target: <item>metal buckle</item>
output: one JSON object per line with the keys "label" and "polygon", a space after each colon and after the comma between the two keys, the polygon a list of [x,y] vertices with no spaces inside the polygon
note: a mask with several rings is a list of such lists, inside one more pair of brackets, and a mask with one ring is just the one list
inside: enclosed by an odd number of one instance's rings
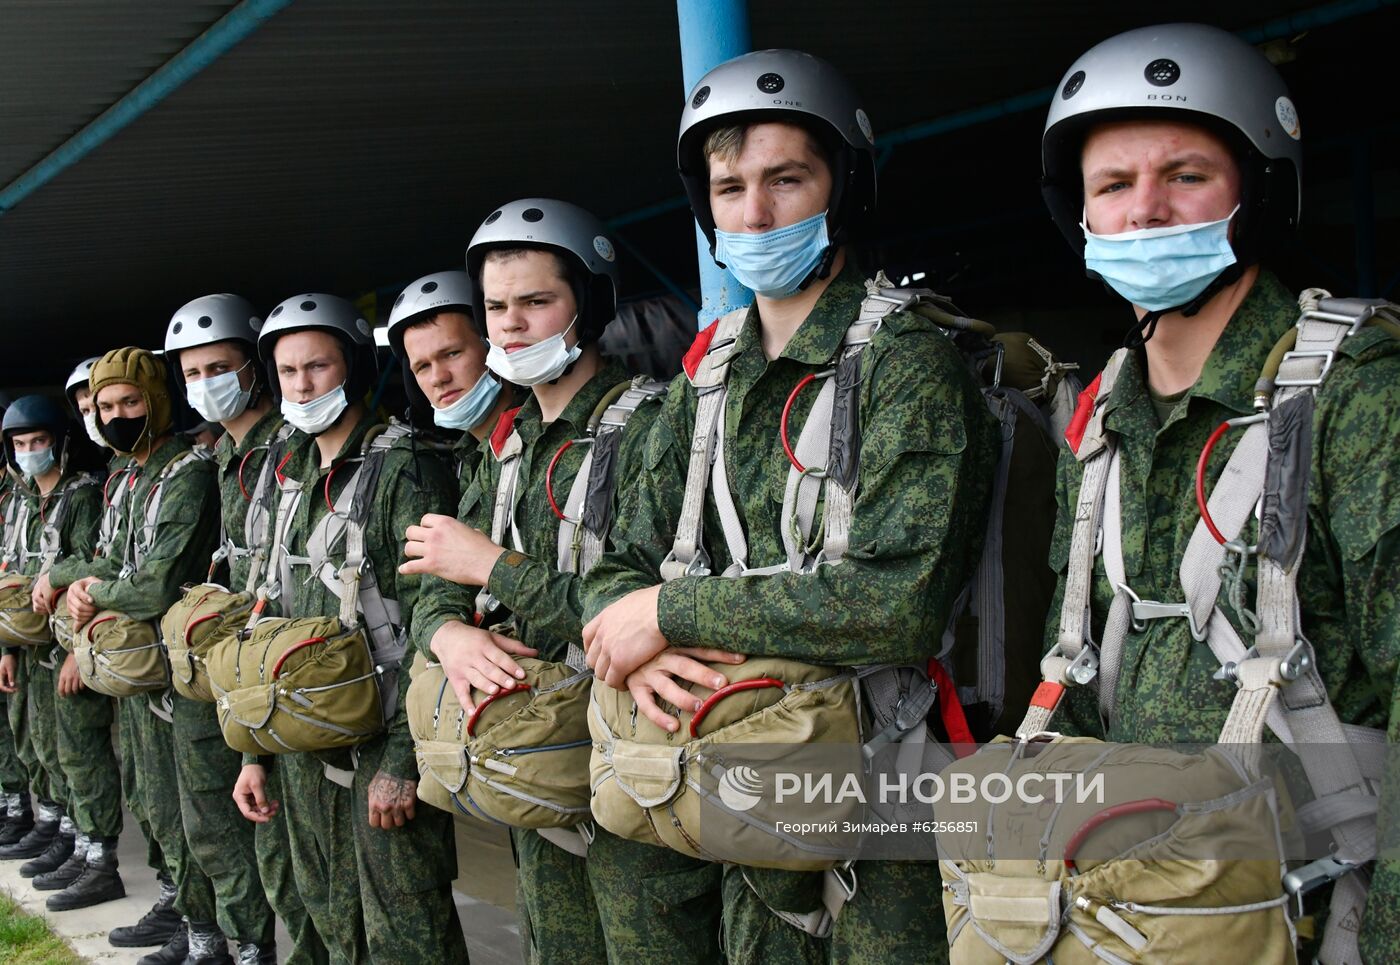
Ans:
{"label": "metal buckle", "polygon": [[1295,645],[1279,664],[1279,673],[1283,680],[1291,682],[1299,678],[1311,665],[1310,648],[1306,641],[1300,637],[1295,640]]}
{"label": "metal buckle", "polygon": [[[847,862],[842,865],[832,866],[831,874],[843,891],[848,902],[855,897],[858,886],[858,882],[853,862]],[[849,875],[849,880],[845,876]]]}
{"label": "metal buckle", "polygon": [[1313,319],[1338,324],[1349,325],[1348,337],[1354,335],[1374,316],[1377,306],[1373,304],[1367,304],[1358,315],[1351,315],[1315,309],[1303,313],[1303,319]]}
{"label": "metal buckle", "polygon": [[1359,868],[1361,863],[1342,860],[1332,856],[1328,856],[1312,862],[1285,875],[1282,882],[1285,892],[1294,899],[1295,918],[1303,915],[1303,899],[1304,895]]}
{"label": "metal buckle", "polygon": [[[1091,682],[1097,674],[1099,663],[1097,651],[1093,644],[1086,641],[1079,652],[1066,667],[1062,677],[1065,684],[1084,686]],[[1047,657],[1067,658],[1061,645],[1057,644]]]}
{"label": "metal buckle", "polygon": [[1147,621],[1162,619],[1186,618],[1192,638],[1197,642],[1204,642],[1207,636],[1206,630],[1198,625],[1195,619],[1194,612],[1188,603],[1168,603],[1152,600],[1142,600],[1126,583],[1118,583],[1115,587],[1131,599],[1131,624],[1134,631],[1140,633],[1146,630]]}
{"label": "metal buckle", "polygon": [[1281,378],[1275,378],[1275,387],[1315,387],[1320,385],[1329,371],[1335,359],[1335,350],[1298,350],[1286,352],[1281,361],[1282,365],[1292,360],[1306,358],[1323,358],[1322,368],[1316,377],[1304,379],[1300,378],[1291,379]]}

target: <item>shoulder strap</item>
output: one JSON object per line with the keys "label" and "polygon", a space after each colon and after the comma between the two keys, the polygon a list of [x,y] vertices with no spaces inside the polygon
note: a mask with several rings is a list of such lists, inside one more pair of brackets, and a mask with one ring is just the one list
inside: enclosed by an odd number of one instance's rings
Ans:
{"label": "shoulder strap", "polygon": [[[503,545],[508,537],[516,551],[522,551],[523,545],[514,521],[519,475],[522,465],[523,441],[512,423],[518,408],[503,414],[491,439],[490,450],[492,456],[500,465],[492,512],[491,539],[498,545]],[[499,602],[483,585],[475,599],[476,617],[479,625],[499,607]]]}
{"label": "shoulder strap", "polygon": [[72,498],[80,489],[99,485],[97,477],[89,473],[81,473],[65,482],[57,495],[57,501],[52,512],[44,515],[40,541],[41,573],[47,571],[57,560],[62,553],[62,529],[70,508]]}
{"label": "shoulder strap", "polygon": [[165,484],[183,470],[198,463],[212,461],[214,455],[203,447],[194,447],[173,458],[161,471],[147,495],[142,515],[142,525],[138,534],[134,526],[129,536],[135,565],[139,566],[153,538],[164,493]]}

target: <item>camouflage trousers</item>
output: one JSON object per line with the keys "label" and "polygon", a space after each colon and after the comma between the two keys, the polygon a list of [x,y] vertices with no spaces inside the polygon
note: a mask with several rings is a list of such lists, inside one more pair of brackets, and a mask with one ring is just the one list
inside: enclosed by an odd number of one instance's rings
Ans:
{"label": "camouflage trousers", "polygon": [[114,714],[113,699],[85,688],[72,696],[58,696],[56,703],[57,738],[59,763],[68,786],[69,814],[79,831],[100,838],[120,836],[123,824],[119,767],[112,743]]}
{"label": "camouflage trousers", "polygon": [[242,765],[242,756],[224,743],[214,704],[191,700],[177,694],[173,696],[174,762],[179,791],[179,805],[186,842],[195,863],[212,884],[218,925],[231,940],[269,945],[275,943],[275,919],[263,890],[255,854],[254,825],[242,816],[231,794]]}
{"label": "camouflage trousers", "polygon": [[18,755],[14,735],[9,723],[8,708],[10,695],[0,694],[0,791],[7,793],[19,793],[28,791],[28,776]]}
{"label": "camouflage trousers", "polygon": [[804,914],[821,906],[821,875],[726,867],[724,882],[724,912],[725,946],[729,965],[775,961],[856,965],[868,962],[918,965],[948,963],[946,928],[941,902],[941,879],[935,862],[866,861],[855,864],[856,894],[841,912],[828,939],[818,940],[773,915],[768,906]]}
{"label": "camouflage trousers", "polygon": [[568,962],[572,965],[601,965],[608,960],[603,928],[587,866],[587,861],[546,840],[535,831],[513,828],[510,833],[517,866],[517,907],[523,956],[527,965],[548,965],[555,962]]}
{"label": "camouflage trousers", "polygon": [[34,749],[32,729],[29,719],[29,709],[30,699],[28,689],[29,674],[26,660],[21,656],[16,665],[16,691],[7,695],[7,717],[15,754],[19,765],[20,785],[16,790],[30,790],[41,802],[56,803],[51,795]]}
{"label": "camouflage trousers", "polygon": [[151,714],[143,698],[116,699],[116,715],[118,720],[120,781],[124,803],[137,822],[147,846],[147,864],[159,874],[170,874],[158,841],[153,831],[145,805],[139,764],[141,753],[139,742],[143,718]]}
{"label": "camouflage trousers", "polygon": [[450,889],[457,867],[451,816],[420,803],[416,818],[403,827],[384,831],[369,826],[367,790],[382,757],[387,739],[381,736],[359,746],[356,766],[347,752],[332,756],[344,769],[336,776],[348,780],[349,788],[328,777],[322,760],[311,754],[285,754],[277,759],[283,780],[282,814],[286,816],[297,889],[334,962],[468,962],[468,952]]}
{"label": "camouflage trousers", "polygon": [[175,908],[192,921],[216,922],[217,914],[212,882],[196,861],[186,839],[180,802],[181,794],[176,771],[174,726],[150,708],[155,707],[169,713],[168,692],[124,698],[121,702],[135,705],[129,718],[134,730],[131,741],[123,740],[123,750],[134,750],[138,795],[149,823],[152,837],[159,846],[159,853],[176,886]]}
{"label": "camouflage trousers", "polygon": [[26,647],[21,653],[19,663],[22,668],[23,679],[21,685],[24,695],[26,741],[32,761],[29,765],[31,786],[40,799],[54,802],[67,810],[69,805],[69,790],[59,759],[57,713],[57,662],[66,654],[56,644],[45,647]]}
{"label": "camouflage trousers", "polygon": [[[254,825],[255,853],[262,887],[275,914],[283,923],[291,940],[291,949],[282,949],[284,965],[323,965],[329,961],[328,951],[297,890],[293,869],[287,819],[281,813],[267,823]],[[281,772],[274,760],[272,766],[267,767],[266,793],[268,800],[284,800]]]}

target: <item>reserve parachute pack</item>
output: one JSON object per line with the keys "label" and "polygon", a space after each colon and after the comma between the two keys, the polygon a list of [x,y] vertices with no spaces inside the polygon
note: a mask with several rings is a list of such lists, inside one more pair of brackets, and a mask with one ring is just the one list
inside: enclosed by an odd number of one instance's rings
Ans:
{"label": "reserve parachute pack", "polygon": [[[134,619],[117,611],[107,610],[99,613],[84,626],[72,631],[73,651],[83,684],[96,692],[115,697],[126,697],[165,690],[170,684],[169,666],[157,622]],[[132,472],[118,484],[125,491],[120,511],[126,515],[126,556],[118,578],[128,577],[139,568],[154,538],[166,484],[179,473],[211,458],[205,450],[191,449],[176,456],[161,471],[141,507],[131,502],[130,493],[140,475]],[[169,719],[168,709],[152,701],[152,710],[164,719]],[[112,534],[104,552],[109,552],[116,537]]]}
{"label": "reserve parachute pack", "polygon": [[[24,568],[34,561],[39,563],[37,574],[45,573],[62,554],[61,529],[68,515],[72,495],[80,488],[97,485],[97,478],[87,474],[78,474],[62,482],[56,490],[43,499],[45,505],[51,504],[51,508],[43,510],[39,547],[29,547],[29,510],[27,504],[15,523],[18,528],[18,559]],[[8,574],[0,578],[0,646],[45,646],[55,642],[48,615],[35,612],[32,605],[32,590],[37,577]]]}
{"label": "reserve parachute pack", "polygon": [[[589,836],[589,733],[587,713],[592,674],[578,645],[571,644],[565,661],[516,658],[527,677],[514,687],[492,695],[473,691],[474,713],[465,713],[438,663],[419,659],[407,697],[409,721],[420,771],[419,797],[437,807],[514,827],[534,829],[573,854],[585,854]],[[618,452],[626,425],[639,407],[664,396],[666,385],[641,377],[611,388],[591,414],[584,439],[567,442],[556,454],[546,473],[546,495],[560,520],[556,564],[559,572],[583,575],[602,554],[612,522]],[[492,439],[492,455],[501,465],[492,518],[492,540],[499,545],[523,546],[514,519],[523,444],[517,431],[501,432]],[[552,479],[560,454],[575,444],[589,446],[561,509],[555,500]],[[489,626],[500,617],[500,605],[484,587],[476,598],[476,625]],[[508,429],[515,411],[503,415],[500,429]],[[509,624],[501,624],[496,631],[510,633]]]}
{"label": "reserve parachute pack", "polygon": [[[307,540],[307,557],[290,554],[285,541],[303,491],[299,482],[277,475],[280,492],[270,559],[276,566],[275,575],[257,593],[274,602],[300,579],[318,579],[341,600],[337,617],[261,617],[255,607],[251,625],[238,633],[218,636],[206,656],[206,667],[224,738],[234,750],[257,754],[332,750],[358,745],[382,732],[396,711],[398,673],[407,641],[397,602],[385,596],[365,551],[365,529],[387,453],[412,431],[397,421],[366,436],[359,456],[340,463],[328,474],[324,488],[327,501],[333,474],[353,465],[353,476]],[[331,553],[343,543],[345,551],[342,565],[332,563]]]}
{"label": "reserve parachute pack", "polygon": [[[1361,961],[1357,945],[1377,843],[1378,798],[1386,748],[1384,732],[1340,723],[1303,631],[1296,582],[1305,547],[1315,399],[1337,355],[1400,336],[1400,307],[1380,301],[1335,298],[1315,288],[1300,295],[1301,317],[1272,351],[1255,389],[1255,414],[1227,420],[1212,435],[1195,470],[1199,520],[1178,568],[1182,602],[1143,600],[1128,585],[1123,561],[1118,439],[1104,424],[1105,406],[1127,355],[1121,350],[1084,394],[1067,437],[1083,469],[1056,646],[1041,661],[1043,680],[1017,733],[1020,749],[1048,741],[1063,748],[1049,729],[1067,688],[1093,686],[1104,721],[1115,719],[1122,654],[1128,630],[1158,619],[1183,619],[1222,665],[1216,676],[1239,687],[1216,746],[1175,766],[1197,768],[1226,756],[1241,764],[1237,788],[1219,788],[1241,811],[1216,811],[1213,823],[1198,825],[1210,801],[1188,800],[1144,770],[1137,801],[1113,802],[1079,826],[1097,833],[1073,844],[1111,834],[1107,857],[1091,868],[1071,861],[942,861],[952,962],[1140,962],[1217,960],[1223,947],[1246,949],[1253,960],[1293,961],[1296,920],[1308,892],[1331,883],[1332,896],[1318,961],[1331,965]],[[1209,860],[1171,845],[1208,832],[1222,845],[1278,834],[1284,824],[1330,840],[1330,855],[1296,867],[1277,861]],[[1285,816],[1259,810],[1246,820],[1243,801],[1260,779],[1261,744],[1266,727],[1296,757],[1312,797]],[[1097,645],[1091,638],[1088,601],[1098,557],[1118,589]],[[1207,499],[1205,473],[1213,447],[1232,429],[1244,431]],[[1164,750],[1091,742],[1108,768]],[[1004,746],[986,748],[954,767],[976,772],[998,765],[1008,753]],[[1046,808],[1016,829],[1055,838],[1062,830]],[[1219,605],[1223,587],[1253,640],[1246,643]],[[1242,600],[1251,559],[1255,592],[1253,611]],[[1165,821],[1125,820],[1155,809]]]}
{"label": "reserve parachute pack", "polygon": [[[696,344],[685,368],[699,401],[682,513],[674,545],[660,568],[663,580],[713,573],[701,532],[706,488],[713,493],[732,564],[720,575],[727,577],[784,572],[811,573],[821,566],[839,565],[846,551],[859,476],[858,390],[869,370],[864,350],[892,312],[911,311],[933,320],[967,360],[1004,432],[987,548],[975,579],[963,593],[943,640],[929,647],[952,664],[834,668],[780,659],[749,660],[738,666],[710,665],[731,682],[717,691],[688,686],[703,701],[696,715],[682,713],[678,733],[663,732],[640,716],[631,697],[595,681],[589,720],[593,736],[593,813],[602,826],[622,836],[672,847],[697,857],[795,870],[828,870],[822,907],[804,915],[773,910],[784,922],[823,937],[857,887],[851,863],[824,851],[821,843],[789,839],[756,812],[730,807],[716,788],[724,745],[811,746],[860,747],[866,760],[893,744],[901,766],[934,773],[952,760],[929,723],[932,714],[960,742],[974,739],[955,694],[978,709],[985,727],[1032,690],[1033,680],[1008,682],[1008,671],[1041,651],[1041,627],[1005,621],[1005,594],[1014,586],[1017,606],[1047,608],[1055,577],[1045,564],[1054,520],[1054,503],[1021,514],[1018,500],[1033,500],[1040,488],[1052,493],[1056,445],[1051,436],[1053,419],[1067,421],[1068,370],[1024,335],[993,340],[993,327],[963,316],[952,303],[930,291],[894,288],[882,274],[869,283],[857,317],[848,329],[795,444],[783,440],[791,464],[782,507],[784,562],[751,568],[746,539],[729,485],[723,443],[727,372],[748,309],[724,315]],[[971,650],[977,658],[970,670],[957,661],[957,649]],[[1013,550],[1001,537],[1011,524],[1022,538]],[[1027,378],[1024,388],[1003,382],[1007,373]],[[971,634],[978,646],[954,647]],[[702,843],[698,816],[704,812],[706,828]],[[794,388],[788,406],[809,381]]]}
{"label": "reserve parachute pack", "polygon": [[[271,553],[273,521],[279,489],[276,474],[286,455],[293,428],[285,423],[267,445],[249,449],[238,469],[238,483],[248,505],[244,523],[244,546],[239,546],[227,532],[211,560],[209,582],[187,587],[179,601],[162,617],[161,626],[171,665],[172,682],[176,691],[188,699],[215,703],[216,697],[208,679],[207,662],[209,652],[220,640],[244,630],[266,608],[266,597],[258,595]],[[216,570],[222,561],[249,558],[249,575],[241,592],[212,581]],[[249,455],[259,451],[267,453],[251,493],[246,486],[241,473]]]}

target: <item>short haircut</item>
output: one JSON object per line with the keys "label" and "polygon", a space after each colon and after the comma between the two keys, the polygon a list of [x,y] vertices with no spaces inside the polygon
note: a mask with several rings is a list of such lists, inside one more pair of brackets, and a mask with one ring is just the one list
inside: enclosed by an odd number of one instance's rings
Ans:
{"label": "short haircut", "polygon": [[462,314],[468,319],[468,327],[475,335],[475,330],[472,325],[473,313],[469,306],[453,306],[448,308],[427,312],[414,319],[407,324],[404,331],[417,329],[438,323],[442,316],[449,314]]}
{"label": "short haircut", "polygon": [[482,263],[483,271],[486,264],[507,262],[524,257],[533,252],[542,252],[550,256],[555,265],[556,273],[560,280],[572,286],[573,280],[564,257],[558,252],[547,247],[523,245],[516,247],[490,249],[485,253]]}
{"label": "short haircut", "polygon": [[821,136],[808,125],[786,118],[754,121],[749,123],[724,126],[715,129],[706,136],[703,146],[703,156],[707,165],[713,157],[729,165],[735,163],[743,151],[748,133],[755,126],[762,123],[780,123],[799,128],[807,135],[810,147],[823,160],[832,176],[836,176],[835,152],[829,148]]}

